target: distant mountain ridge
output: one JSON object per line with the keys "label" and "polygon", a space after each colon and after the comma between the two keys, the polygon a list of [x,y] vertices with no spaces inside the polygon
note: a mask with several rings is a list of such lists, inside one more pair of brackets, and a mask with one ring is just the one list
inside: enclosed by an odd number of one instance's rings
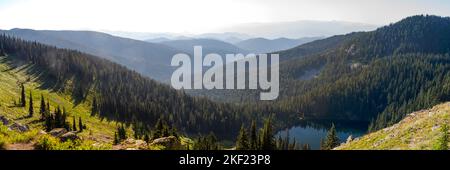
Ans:
{"label": "distant mountain ridge", "polygon": [[235,43],[235,45],[239,47],[255,53],[266,53],[284,50],[286,50],[303,44],[317,40],[324,38],[322,37],[307,37],[298,39],[280,38],[274,39],[258,38],[254,38],[245,40]]}
{"label": "distant mountain ridge", "polygon": [[246,50],[238,47],[232,44],[224,42],[219,40],[209,39],[189,39],[187,40],[178,40],[166,41],[160,42],[161,44],[177,49],[188,52],[188,53],[193,54],[194,46],[202,46],[203,54],[205,55],[211,53],[216,53],[224,57],[225,57],[226,54],[239,54],[237,53],[246,54],[250,52]]}
{"label": "distant mountain ridge", "polygon": [[114,36],[100,32],[86,31],[56,31],[42,30],[20,29],[12,29],[10,30],[0,30],[0,34],[9,35],[30,41],[34,41],[62,48],[72,49],[102,57],[125,66],[157,80],[162,81],[170,79],[170,76],[173,69],[170,65],[170,61],[172,56],[183,51],[161,44],[147,42]]}

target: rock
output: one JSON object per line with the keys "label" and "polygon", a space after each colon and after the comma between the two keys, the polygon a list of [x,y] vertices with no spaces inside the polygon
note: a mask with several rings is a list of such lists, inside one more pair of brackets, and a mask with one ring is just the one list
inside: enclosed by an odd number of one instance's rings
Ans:
{"label": "rock", "polygon": [[47,133],[55,137],[59,137],[65,134],[66,132],[67,134],[67,130],[63,128],[57,128],[53,129],[49,132]]}
{"label": "rock", "polygon": [[76,133],[72,132],[68,132],[64,134],[59,137],[61,141],[65,141],[70,140],[74,141],[75,140],[80,139],[80,138]]}
{"label": "rock", "polygon": [[17,131],[21,132],[25,132],[29,130],[29,129],[28,125],[23,125],[19,123],[15,122],[13,124],[8,127],[10,128],[8,129]]}
{"label": "rock", "polygon": [[6,126],[9,125],[10,121],[4,116],[0,116],[0,122],[4,125]]}
{"label": "rock", "polygon": [[170,136],[168,137],[164,137],[153,140],[153,142],[149,145],[160,145],[166,147],[166,149],[174,149],[181,148],[181,144],[179,140],[174,136]]}
{"label": "rock", "polygon": [[353,141],[353,139],[352,135],[351,135],[347,138],[346,143],[349,143]]}
{"label": "rock", "polygon": [[46,135],[48,133],[42,130],[40,130],[38,134],[41,135]]}
{"label": "rock", "polygon": [[144,150],[148,149],[147,143],[145,141],[141,140],[137,140],[130,138],[128,138],[120,144],[118,145],[113,146],[113,149],[118,150]]}

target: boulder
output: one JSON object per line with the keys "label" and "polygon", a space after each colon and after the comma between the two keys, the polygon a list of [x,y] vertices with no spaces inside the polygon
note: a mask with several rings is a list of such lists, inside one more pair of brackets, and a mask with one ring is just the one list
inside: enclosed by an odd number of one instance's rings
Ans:
{"label": "boulder", "polygon": [[10,122],[9,119],[8,119],[4,116],[0,116],[0,122],[4,125],[6,126],[9,125]]}
{"label": "boulder", "polygon": [[346,143],[349,143],[353,141],[353,138],[351,134],[350,137],[349,135],[346,141]]}
{"label": "boulder", "polygon": [[70,140],[74,141],[75,140],[80,139],[80,138],[76,133],[72,132],[68,132],[64,134],[59,137],[61,141],[65,141]]}
{"label": "boulder", "polygon": [[8,129],[17,131],[21,132],[25,132],[29,130],[29,129],[28,125],[23,125],[19,123],[15,122],[13,124],[8,127],[10,128]]}
{"label": "boulder", "polygon": [[59,137],[67,133],[67,130],[63,128],[56,128],[54,129],[53,129],[49,132],[47,133],[55,137]]}
{"label": "boulder", "polygon": [[117,145],[113,146],[113,149],[118,150],[144,150],[148,149],[147,143],[145,141],[141,140],[137,140],[130,138],[129,138]]}
{"label": "boulder", "polygon": [[168,136],[170,137],[164,137],[155,139],[150,145],[160,145],[166,147],[166,149],[175,149],[180,148],[182,147],[180,142],[177,137],[173,136]]}
{"label": "boulder", "polygon": [[41,135],[46,135],[48,133],[43,130],[40,130],[38,134]]}

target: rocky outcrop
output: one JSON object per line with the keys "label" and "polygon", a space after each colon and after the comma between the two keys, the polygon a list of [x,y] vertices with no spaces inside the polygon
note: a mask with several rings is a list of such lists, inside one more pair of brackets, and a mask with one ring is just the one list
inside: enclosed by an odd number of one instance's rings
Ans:
{"label": "rocky outcrop", "polygon": [[68,132],[64,134],[59,137],[61,141],[65,141],[70,140],[72,141],[80,139],[80,138],[76,133],[72,132]]}
{"label": "rocky outcrop", "polygon": [[9,119],[8,119],[4,116],[0,116],[0,121],[2,124],[6,126],[9,125],[10,121]]}
{"label": "rocky outcrop", "polygon": [[66,133],[67,133],[67,130],[63,128],[57,128],[53,129],[49,132],[47,133],[50,134],[52,136],[56,137],[60,137]]}
{"label": "rocky outcrop", "polygon": [[21,124],[22,123],[14,122],[4,116],[0,116],[0,123],[6,126],[8,126],[9,131],[10,130],[14,130],[20,132],[25,132],[30,130],[29,126],[27,125],[23,125]]}
{"label": "rocky outcrop", "polygon": [[168,136],[170,137],[164,137],[153,140],[153,142],[149,145],[159,145],[163,146],[167,149],[177,149],[182,147],[181,144],[181,143],[177,137],[173,136]]}
{"label": "rocky outcrop", "polygon": [[11,125],[10,125],[8,129],[17,131],[21,132],[25,132],[30,130],[30,129],[28,125],[23,125],[19,123],[15,122]]}
{"label": "rocky outcrop", "polygon": [[114,146],[113,147],[114,150],[144,150],[148,149],[148,146],[146,142],[142,140],[137,140],[130,138],[127,139],[119,144]]}

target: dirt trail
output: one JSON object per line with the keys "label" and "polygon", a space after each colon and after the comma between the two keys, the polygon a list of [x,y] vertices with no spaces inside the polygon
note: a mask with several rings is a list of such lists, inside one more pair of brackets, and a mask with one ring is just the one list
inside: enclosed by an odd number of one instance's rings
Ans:
{"label": "dirt trail", "polygon": [[35,149],[33,143],[16,143],[14,144],[8,144],[5,149],[8,150],[33,150]]}

